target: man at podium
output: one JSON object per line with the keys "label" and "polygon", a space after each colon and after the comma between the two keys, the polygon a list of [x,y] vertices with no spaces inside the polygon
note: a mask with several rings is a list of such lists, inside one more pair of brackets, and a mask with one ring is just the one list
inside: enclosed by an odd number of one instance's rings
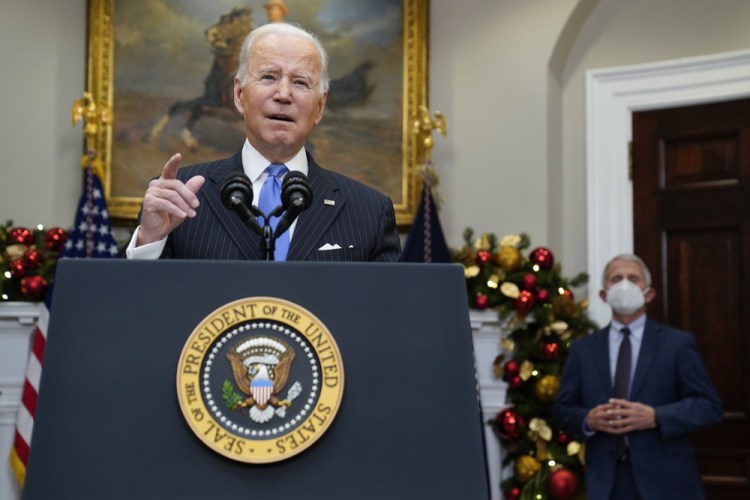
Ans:
{"label": "man at podium", "polygon": [[[246,129],[246,140],[241,150],[232,157],[178,169],[181,157],[178,152],[167,161],[160,176],[151,181],[145,193],[137,227],[125,252],[128,259],[180,258],[184,259],[344,261],[398,261],[401,252],[392,201],[386,196],[359,182],[321,167],[305,149],[306,140],[323,115],[329,88],[327,54],[316,36],[296,26],[285,23],[269,23],[250,32],[243,44],[233,90],[235,107],[243,116]],[[288,200],[296,195],[294,209]]]}

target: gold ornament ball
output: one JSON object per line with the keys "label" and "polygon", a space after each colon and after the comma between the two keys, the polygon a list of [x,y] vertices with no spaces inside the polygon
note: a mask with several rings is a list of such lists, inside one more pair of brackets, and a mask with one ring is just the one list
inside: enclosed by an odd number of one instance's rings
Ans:
{"label": "gold ornament ball", "polygon": [[539,400],[545,403],[550,403],[554,401],[560,385],[560,381],[558,375],[546,375],[539,380],[538,380],[534,387],[534,394]]}
{"label": "gold ornament ball", "polygon": [[541,464],[532,455],[522,455],[517,460],[515,466],[515,476],[518,481],[522,483],[525,483],[541,470]]}
{"label": "gold ornament ball", "polygon": [[522,256],[516,247],[508,246],[501,246],[499,250],[495,255],[495,261],[504,271],[509,272],[514,271],[520,267],[522,263]]}
{"label": "gold ornament ball", "polygon": [[7,246],[6,251],[7,256],[9,261],[17,260],[23,257],[23,256],[29,248],[27,245],[19,243],[15,243]]}

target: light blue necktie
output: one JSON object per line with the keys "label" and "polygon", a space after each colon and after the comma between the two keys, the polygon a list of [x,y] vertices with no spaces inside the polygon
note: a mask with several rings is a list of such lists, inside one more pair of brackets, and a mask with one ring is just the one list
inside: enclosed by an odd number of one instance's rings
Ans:
{"label": "light blue necktie", "polygon": [[[269,174],[261,190],[258,203],[258,207],[264,214],[268,214],[281,204],[281,178],[288,172],[288,168],[282,164],[271,164],[264,170]],[[289,236],[289,231],[287,230],[276,239],[274,258],[277,261],[285,261],[287,256],[290,241]],[[270,225],[274,233],[280,218],[275,216],[270,218]]]}

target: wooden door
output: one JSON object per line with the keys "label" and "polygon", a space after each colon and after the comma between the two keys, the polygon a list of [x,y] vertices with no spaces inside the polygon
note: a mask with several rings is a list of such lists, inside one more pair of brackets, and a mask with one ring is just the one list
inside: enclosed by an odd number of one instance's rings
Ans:
{"label": "wooden door", "polygon": [[718,426],[698,433],[693,437],[708,499],[745,499],[750,498],[750,351],[750,99],[633,113],[633,145],[634,237],[635,253],[643,258],[652,272],[657,298],[649,309],[649,315],[658,320],[693,332],[711,378],[719,393],[725,410],[725,421]]}

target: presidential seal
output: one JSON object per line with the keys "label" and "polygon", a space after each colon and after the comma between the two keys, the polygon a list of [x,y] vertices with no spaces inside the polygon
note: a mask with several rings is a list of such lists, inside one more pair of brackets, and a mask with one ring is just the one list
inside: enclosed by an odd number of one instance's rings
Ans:
{"label": "presidential seal", "polygon": [[231,459],[248,463],[265,463],[281,461],[305,451],[326,432],[339,409],[343,395],[344,373],[342,358],[332,335],[319,319],[303,308],[283,299],[267,297],[253,297],[226,304],[210,314],[195,328],[184,346],[177,369],[177,393],[182,413],[195,435],[212,450]]}

